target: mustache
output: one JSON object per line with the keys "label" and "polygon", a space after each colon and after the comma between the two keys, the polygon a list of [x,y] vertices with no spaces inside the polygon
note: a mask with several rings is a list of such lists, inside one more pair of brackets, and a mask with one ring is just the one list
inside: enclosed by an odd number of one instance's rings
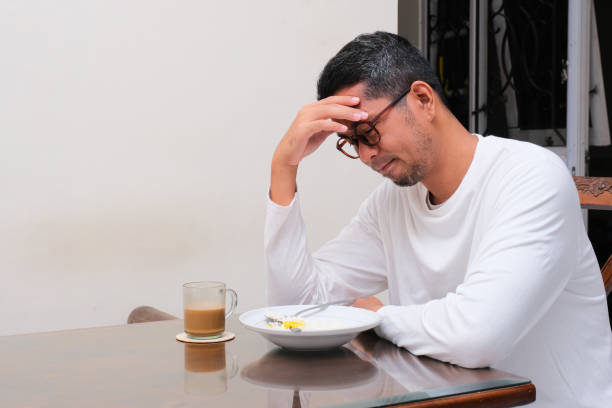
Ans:
{"label": "mustache", "polygon": [[373,170],[377,171],[379,170],[395,158],[393,157],[388,156],[384,157],[378,158],[372,160],[370,164],[370,166]]}

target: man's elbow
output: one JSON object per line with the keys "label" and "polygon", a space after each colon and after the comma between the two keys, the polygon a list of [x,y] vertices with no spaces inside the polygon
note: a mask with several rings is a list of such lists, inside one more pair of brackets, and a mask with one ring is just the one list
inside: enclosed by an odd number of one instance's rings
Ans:
{"label": "man's elbow", "polygon": [[492,333],[481,333],[477,334],[464,334],[455,338],[449,348],[449,362],[467,368],[477,368],[488,367],[503,359],[508,353],[508,347],[507,343]]}

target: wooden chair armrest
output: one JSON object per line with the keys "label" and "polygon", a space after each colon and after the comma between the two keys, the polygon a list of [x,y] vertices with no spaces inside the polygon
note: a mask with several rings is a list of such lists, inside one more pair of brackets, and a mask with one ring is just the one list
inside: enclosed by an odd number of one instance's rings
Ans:
{"label": "wooden chair armrest", "polygon": [[604,265],[601,270],[602,276],[604,283],[606,294],[609,295],[612,291],[612,255],[610,255],[610,256]]}
{"label": "wooden chair armrest", "polygon": [[612,177],[590,177],[574,176],[573,178],[577,188],[580,201],[581,207],[587,209],[597,209],[612,210]]}
{"label": "wooden chair armrest", "polygon": [[179,319],[174,316],[149,306],[141,306],[134,309],[130,314],[127,320],[127,324],[149,322]]}

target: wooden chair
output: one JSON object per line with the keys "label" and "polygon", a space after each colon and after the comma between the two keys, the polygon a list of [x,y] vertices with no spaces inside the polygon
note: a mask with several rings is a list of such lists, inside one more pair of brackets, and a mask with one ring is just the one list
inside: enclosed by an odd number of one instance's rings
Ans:
{"label": "wooden chair", "polygon": [[[578,191],[581,207],[585,209],[612,210],[612,177],[573,177]],[[612,292],[612,255],[610,255],[601,270],[603,280],[607,296]]]}
{"label": "wooden chair", "polygon": [[127,322],[128,324],[158,321],[178,319],[174,316],[149,306],[139,306],[132,311],[129,316]]}

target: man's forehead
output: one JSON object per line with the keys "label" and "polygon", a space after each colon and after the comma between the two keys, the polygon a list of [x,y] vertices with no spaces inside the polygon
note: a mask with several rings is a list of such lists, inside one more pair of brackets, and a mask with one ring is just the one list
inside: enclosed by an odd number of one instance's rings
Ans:
{"label": "man's forehead", "polygon": [[360,103],[356,105],[352,105],[355,107],[359,107],[365,99],[365,85],[360,83],[346,87],[340,89],[334,93],[334,96],[349,96],[353,97],[355,96],[360,98]]}

